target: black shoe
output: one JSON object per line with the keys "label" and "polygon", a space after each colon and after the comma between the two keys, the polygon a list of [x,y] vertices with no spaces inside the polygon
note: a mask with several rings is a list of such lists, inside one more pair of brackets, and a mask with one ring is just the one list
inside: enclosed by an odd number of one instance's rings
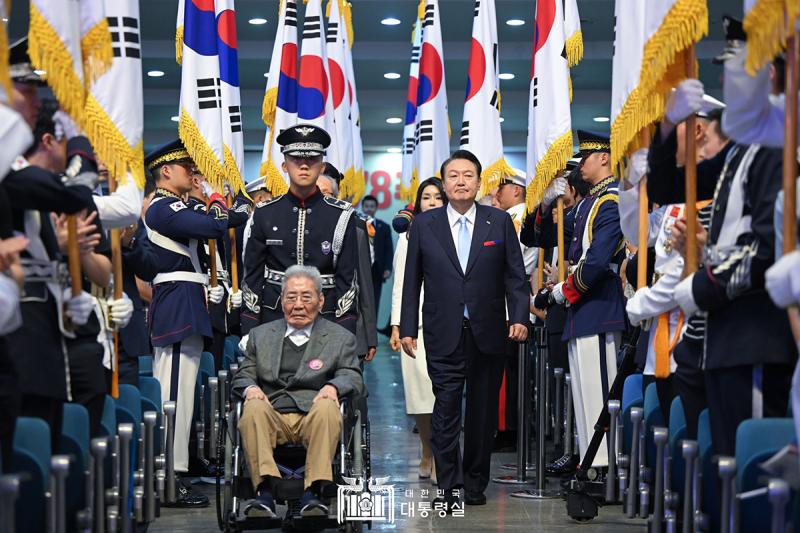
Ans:
{"label": "black shoe", "polygon": [[222,467],[219,467],[215,464],[204,458],[202,459],[195,457],[190,457],[188,476],[193,477],[217,478],[218,469],[222,473]]}
{"label": "black shoe", "polygon": [[563,456],[546,466],[545,470],[545,474],[549,476],[553,476],[572,475],[576,470],[578,465],[579,459],[577,455],[563,455]]}
{"label": "black shoe", "polygon": [[244,507],[244,513],[249,517],[255,517],[276,518],[276,508],[274,500],[271,494],[265,491],[260,493]]}
{"label": "black shoe", "polygon": [[316,517],[323,516],[327,517],[329,514],[329,509],[317,495],[310,491],[306,490],[300,502],[300,516],[305,517]]}
{"label": "black shoe", "polygon": [[193,490],[187,481],[180,479],[178,479],[176,483],[176,501],[173,503],[166,503],[161,504],[166,507],[185,508],[203,508],[209,506],[209,500],[207,496],[203,494]]}
{"label": "black shoe", "polygon": [[482,492],[477,492],[465,491],[464,499],[464,503],[467,505],[477,506],[482,505],[486,505],[487,501],[485,494]]}
{"label": "black shoe", "polygon": [[516,430],[508,430],[506,431],[498,431],[495,437],[493,445],[492,453],[501,453],[514,452],[516,449]]}
{"label": "black shoe", "polygon": [[463,504],[461,500],[461,494],[459,489],[452,489],[448,490],[441,491],[442,496],[437,496],[433,501],[433,510],[436,514],[443,510],[447,514],[453,514],[454,511],[459,509],[463,511]]}

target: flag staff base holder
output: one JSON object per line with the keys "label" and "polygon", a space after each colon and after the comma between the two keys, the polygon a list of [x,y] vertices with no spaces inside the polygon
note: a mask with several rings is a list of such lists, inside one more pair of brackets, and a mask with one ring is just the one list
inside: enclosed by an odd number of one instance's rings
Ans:
{"label": "flag staff base holder", "polygon": [[526,474],[534,469],[534,465],[528,464],[528,412],[530,405],[526,399],[530,397],[529,391],[530,375],[530,367],[526,341],[518,344],[518,389],[519,393],[517,399],[517,462],[513,464],[505,464],[502,468],[517,470],[515,474],[496,477],[492,479],[493,483],[512,485],[524,485],[534,483]]}
{"label": "flag staff base holder", "polygon": [[511,493],[509,497],[532,500],[549,500],[561,497],[561,491],[546,489],[546,478],[544,470],[546,445],[545,441],[548,410],[546,404],[547,354],[547,337],[545,328],[536,326],[533,330],[537,348],[536,369],[536,381],[534,389],[534,411],[537,417],[536,448],[536,459],[539,466],[536,470],[535,488],[522,490]]}

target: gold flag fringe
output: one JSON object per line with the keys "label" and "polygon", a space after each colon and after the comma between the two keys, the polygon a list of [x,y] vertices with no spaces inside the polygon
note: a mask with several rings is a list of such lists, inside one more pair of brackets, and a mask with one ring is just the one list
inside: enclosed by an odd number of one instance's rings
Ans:
{"label": "gold flag fringe", "polygon": [[274,124],[277,104],[278,87],[272,87],[265,92],[262,104],[262,120],[269,128],[273,128]]}
{"label": "gold flag fringe", "polygon": [[426,7],[426,0],[420,0],[418,4],[418,9],[417,16],[418,20],[422,21],[424,19]]}
{"label": "gold flag fringe", "polygon": [[568,130],[554,141],[548,148],[546,154],[537,164],[534,177],[530,182],[527,188],[526,199],[526,209],[530,213],[536,205],[541,201],[544,191],[557,174],[566,167],[567,162],[573,154],[573,148],[572,131]]}
{"label": "gold flag fringe", "polygon": [[176,30],[175,41],[175,48],[176,62],[178,65],[182,65],[182,54],[184,34],[184,25],[179,25]]}
{"label": "gold flag fringe", "polygon": [[124,183],[130,173],[138,188],[142,190],[145,185],[145,178],[143,160],[143,147],[141,139],[136,145],[132,147],[100,103],[92,94],[88,94],[85,109],[84,120],[84,130],[99,158],[106,166],[109,172],[120,184]]}
{"label": "gold flag fringe", "polygon": [[207,143],[193,119],[185,109],[181,109],[179,124],[179,136],[197,167],[215,191],[222,191],[225,180],[225,176],[223,164],[213,150]]}
{"label": "gold flag fringe", "polygon": [[347,28],[348,42],[349,47],[352,48],[354,41],[354,32],[352,18],[352,4],[348,2],[342,1],[343,7],[341,8],[346,28]]}
{"label": "gold flag fringe", "polygon": [[400,196],[406,203],[410,203],[415,201],[419,182],[418,171],[415,167],[412,172],[412,178],[411,182],[408,187],[404,186],[401,181],[400,188]]}
{"label": "gold flag fringe", "polygon": [[272,195],[276,197],[285,194],[288,190],[288,185],[283,176],[271,160],[263,162],[260,167],[260,175],[265,178],[265,186]]}
{"label": "gold flag fringe", "polygon": [[356,195],[358,187],[355,181],[356,175],[354,167],[350,167],[343,172],[339,194],[340,199],[345,199],[354,204],[357,202]]}
{"label": "gold flag fringe", "polygon": [[789,35],[794,32],[794,22],[800,15],[800,0],[758,0],[745,15],[743,22],[743,27],[747,35],[747,53],[745,61],[745,69],[752,77],[762,67],[773,59],[785,46]]}
{"label": "gold flag fringe", "polygon": [[671,89],[686,77],[685,65],[686,49],[692,44],[700,40],[708,31],[708,8],[705,0],[677,0],[665,17],[658,30],[649,38],[644,47],[639,85],[632,91],[611,126],[611,167],[617,166],[625,155],[631,151],[631,145],[640,130],[661,119],[664,113],[667,98]]}
{"label": "gold flag fringe", "polygon": [[47,71],[47,83],[52,90],[61,106],[79,126],[83,126],[83,114],[85,103],[85,89],[79,75],[73,68],[73,58],[56,31],[49,23],[33,2],[30,3],[29,41],[28,50],[31,61],[35,69]]}
{"label": "gold flag fringe", "polygon": [[103,18],[81,38],[81,51],[83,63],[84,83],[88,89],[91,85],[111,68],[113,60],[113,52],[111,35],[107,19]]}
{"label": "gold flag fringe", "polygon": [[583,58],[584,50],[582,35],[582,31],[578,29],[578,31],[566,39],[565,44],[568,65],[570,68],[576,66],[581,60]]}
{"label": "gold flag fringe", "polygon": [[504,177],[511,177],[515,175],[515,171],[502,156],[500,159],[484,169],[481,174],[481,185],[478,197],[484,196],[497,186]]}
{"label": "gold flag fringe", "polygon": [[[0,21],[0,86],[5,92],[7,102],[12,103],[13,101],[13,86],[10,78],[9,57],[10,54],[6,23]],[[3,16],[7,16],[5,12]]]}
{"label": "gold flag fringe", "polygon": [[244,183],[236,160],[232,153],[227,145],[223,145],[224,171],[224,177],[227,183],[230,187],[234,195],[244,191]]}

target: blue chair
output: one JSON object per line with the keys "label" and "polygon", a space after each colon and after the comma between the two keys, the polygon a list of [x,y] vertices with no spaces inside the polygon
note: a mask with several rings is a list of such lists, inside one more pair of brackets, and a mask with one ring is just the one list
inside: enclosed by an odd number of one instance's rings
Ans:
{"label": "blue chair", "polygon": [[682,402],[678,395],[673,400],[670,410],[669,431],[669,453],[672,458],[671,479],[671,490],[683,493],[685,476],[684,465],[685,464],[682,453],[681,441],[686,438],[687,428],[686,420]]}
{"label": "blue chair", "polygon": [[236,345],[230,337],[227,337],[224,343],[223,360],[223,367],[225,370],[229,370],[230,364],[236,361],[236,353],[237,349]]}
{"label": "blue chair", "polygon": [[66,483],[66,506],[68,529],[77,529],[77,524],[73,523],[79,510],[85,508],[85,491],[84,472],[88,469],[90,432],[88,410],[82,405],[74,403],[65,403],[63,409],[63,423],[59,443],[58,454],[71,455],[72,459]]}
{"label": "blue chair", "polygon": [[646,452],[647,465],[654,469],[656,461],[656,451],[653,439],[652,428],[656,426],[660,426],[664,427],[666,425],[662,413],[655,383],[650,383],[645,390],[644,403],[644,417],[647,427],[647,432],[645,440],[646,444]]}
{"label": "blue chair", "polygon": [[[745,492],[764,486],[763,480],[768,474],[759,466],[765,461],[794,440],[796,434],[792,418],[767,418],[765,419],[751,419],[743,421],[737,429],[736,440],[737,492]],[[740,501],[740,531],[757,531],[761,525],[771,523],[771,506],[766,495]]]}
{"label": "blue chair", "polygon": [[139,375],[148,376],[153,376],[154,359],[152,355],[140,355],[139,358]]}
{"label": "blue chair", "polygon": [[27,476],[27,480],[20,484],[20,489],[15,508],[17,531],[44,531],[45,527],[46,507],[45,492],[49,486],[50,461],[52,455],[50,433],[50,429],[47,423],[41,419],[28,417],[18,417],[16,422],[13,445],[13,461],[10,467],[10,472]]}
{"label": "blue chair", "polygon": [[155,439],[154,445],[157,453],[159,452],[161,439],[159,427],[161,423],[162,401],[160,382],[155,377],[140,376],[139,381],[139,388],[141,395],[142,414],[148,411],[155,411],[157,414],[157,422],[154,435]]}
{"label": "blue chair", "polygon": [[116,402],[110,395],[106,395],[103,412],[101,420],[101,436],[112,437],[116,434],[117,421],[116,410]]}
{"label": "blue chair", "polygon": [[129,423],[133,424],[133,435],[131,445],[131,463],[132,469],[136,465],[137,449],[137,440],[139,436],[142,418],[141,403],[141,395],[138,389],[134,386],[127,384],[121,384],[119,387],[119,395],[116,402],[117,424]]}
{"label": "blue chair", "polygon": [[215,362],[213,354],[209,352],[205,351],[201,353],[201,358],[199,367],[199,371],[205,373],[204,380],[201,382],[204,386],[207,382],[208,377],[216,375]]}
{"label": "blue chair", "polygon": [[630,454],[632,430],[632,424],[630,418],[630,412],[633,407],[643,407],[642,382],[643,376],[640,374],[632,374],[627,377],[624,383],[622,397],[621,409],[623,420],[623,449],[625,454]]}

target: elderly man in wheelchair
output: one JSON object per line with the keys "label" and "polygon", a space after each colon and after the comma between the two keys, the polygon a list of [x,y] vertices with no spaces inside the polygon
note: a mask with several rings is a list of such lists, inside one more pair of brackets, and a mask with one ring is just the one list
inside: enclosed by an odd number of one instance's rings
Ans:
{"label": "elderly man in wheelchair", "polygon": [[286,270],[281,297],[284,319],[260,325],[250,331],[245,357],[232,383],[232,394],[244,400],[238,427],[255,495],[245,509],[247,516],[275,517],[275,500],[273,492],[282,478],[274,456],[275,447],[287,444],[302,444],[306,450],[303,495],[300,501],[300,517],[328,516],[329,511],[324,502],[323,487],[333,481],[332,463],[335,457],[343,423],[339,400],[347,396],[358,396],[364,388],[356,347],[355,336],[342,327],[321,317],[320,312],[323,307],[322,278],[316,268],[296,265]]}

